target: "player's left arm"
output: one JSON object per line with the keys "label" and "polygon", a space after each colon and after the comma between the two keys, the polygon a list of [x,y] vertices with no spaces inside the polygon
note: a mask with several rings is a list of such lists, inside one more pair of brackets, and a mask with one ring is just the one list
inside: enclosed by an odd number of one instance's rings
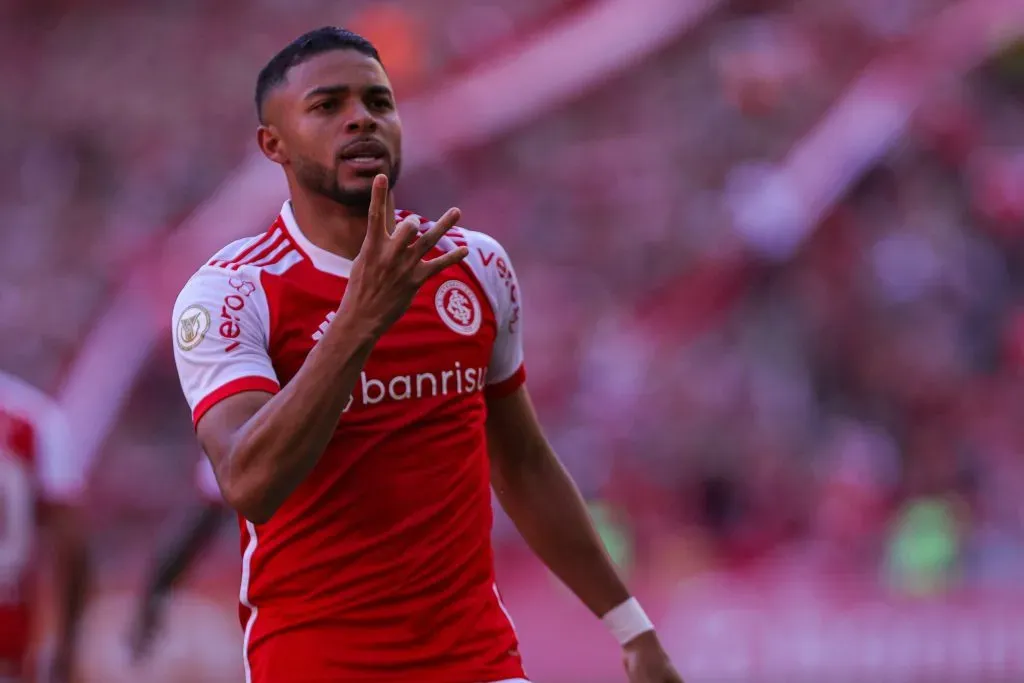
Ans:
{"label": "player's left arm", "polygon": [[55,644],[45,680],[51,683],[63,683],[70,680],[76,660],[80,626],[85,607],[91,576],[87,539],[79,502],[85,485],[86,474],[84,464],[73,455],[73,444],[62,414],[55,407],[40,426],[38,449],[39,478],[44,500],[40,520],[50,545],[56,596]]}
{"label": "player's left arm", "polygon": [[491,481],[500,503],[530,547],[552,572],[558,576],[596,616],[600,617],[623,646],[626,666],[632,683],[675,683],[681,680],[673,668],[651,624],[622,581],[595,530],[580,492],[543,434],[525,386],[521,386],[506,396],[488,399],[487,435],[491,461]]}
{"label": "player's left arm", "polygon": [[518,284],[508,257],[497,243],[491,243],[492,254],[470,254],[481,258],[475,265],[483,270],[485,283],[496,306],[498,333],[488,373],[486,429],[491,466],[491,483],[501,504],[533,551],[560,578],[596,616],[602,619],[623,647],[626,667],[632,683],[677,683],[681,680],[668,659],[647,616],[619,576],[592,523],[582,495],[550,445],[541,428],[526,387],[522,343],[522,317]]}

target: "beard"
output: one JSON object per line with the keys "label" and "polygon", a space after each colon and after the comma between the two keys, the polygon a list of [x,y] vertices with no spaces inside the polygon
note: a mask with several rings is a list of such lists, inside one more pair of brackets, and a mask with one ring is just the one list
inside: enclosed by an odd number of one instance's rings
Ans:
{"label": "beard", "polygon": [[[368,211],[372,194],[372,176],[368,177],[365,187],[345,187],[338,179],[338,169],[340,162],[333,168],[309,159],[294,159],[293,164],[296,179],[301,186],[310,191],[320,195],[352,210]],[[400,159],[395,159],[391,165],[387,174],[390,188],[394,188],[400,174],[401,164]]]}

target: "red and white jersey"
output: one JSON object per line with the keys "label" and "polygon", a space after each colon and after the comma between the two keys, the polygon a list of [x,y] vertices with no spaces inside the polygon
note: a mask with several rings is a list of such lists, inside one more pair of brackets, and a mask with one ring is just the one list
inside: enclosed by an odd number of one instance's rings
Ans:
{"label": "red and white jersey", "polygon": [[[438,246],[437,253],[468,245],[470,256],[425,283],[405,315],[376,343],[332,439],[316,468],[265,525],[242,521],[241,617],[245,628],[247,681],[259,683],[339,681],[449,683],[477,683],[523,677],[516,636],[496,588],[490,539],[492,515],[485,429],[486,397],[511,393],[525,381],[517,283],[509,259],[496,240],[476,232],[453,228]],[[300,230],[287,202],[268,232],[234,243],[217,254],[188,281],[174,306],[173,327],[175,355],[181,383],[196,424],[213,405],[231,395],[252,390],[275,392],[290,381],[329,325],[345,291],[352,263],[311,243]]]}
{"label": "red and white jersey", "polygon": [[11,376],[0,373],[0,678],[19,675],[32,633],[30,609],[34,598],[32,589],[37,547],[37,513],[42,502],[72,503],[82,491],[85,478],[84,469],[72,454],[72,444],[63,413],[53,401],[31,386]]}

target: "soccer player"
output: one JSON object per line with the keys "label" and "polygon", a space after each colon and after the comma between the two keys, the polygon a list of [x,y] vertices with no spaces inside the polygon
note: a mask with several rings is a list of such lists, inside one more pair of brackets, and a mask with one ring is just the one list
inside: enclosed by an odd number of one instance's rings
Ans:
{"label": "soccer player", "polygon": [[214,474],[207,458],[203,457],[198,464],[196,475],[197,487],[204,498],[197,506],[179,532],[168,540],[167,544],[159,550],[154,561],[129,632],[128,640],[133,660],[138,661],[148,655],[153,642],[162,625],[168,595],[192,565],[215,538],[221,524],[231,518],[230,510],[224,503]]}
{"label": "soccer player", "polygon": [[542,434],[524,382],[521,305],[515,273],[502,246],[482,233],[454,227],[461,214],[452,208],[434,223],[394,208],[391,193],[401,166],[401,126],[388,78],[372,43],[348,31],[327,27],[302,35],[270,60],[257,79],[258,143],[265,156],[283,168],[291,195],[266,233],[224,247],[186,283],[173,313],[175,358],[199,439],[214,468],[224,499],[240,514],[242,556],[241,615],[248,683],[404,682],[471,683],[525,681],[516,635],[495,583],[491,537],[490,485],[533,550],[619,639],[631,683],[677,683],[679,679],[641,607],[624,586],[595,534],[578,491]]}
{"label": "soccer player", "polygon": [[[75,513],[76,503],[84,487],[85,473],[80,463],[70,456],[72,444],[62,412],[54,402],[34,388],[11,376],[0,373],[0,683],[26,683],[37,680],[61,683],[69,682],[76,656],[77,629],[84,608],[88,562],[85,541]],[[29,656],[34,629],[32,618],[40,545],[36,531],[41,528],[48,533],[53,557],[57,604],[56,640],[46,670],[37,676],[30,671]]]}

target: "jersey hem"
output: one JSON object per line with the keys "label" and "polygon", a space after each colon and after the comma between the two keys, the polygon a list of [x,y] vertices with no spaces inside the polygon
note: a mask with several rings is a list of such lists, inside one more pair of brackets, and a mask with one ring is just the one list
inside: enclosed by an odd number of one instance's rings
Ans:
{"label": "jersey hem", "polygon": [[239,393],[251,391],[262,391],[275,394],[280,390],[279,384],[274,380],[260,376],[249,376],[230,381],[211,392],[198,402],[193,412],[193,427],[197,427],[200,420],[213,406],[229,397]]}

